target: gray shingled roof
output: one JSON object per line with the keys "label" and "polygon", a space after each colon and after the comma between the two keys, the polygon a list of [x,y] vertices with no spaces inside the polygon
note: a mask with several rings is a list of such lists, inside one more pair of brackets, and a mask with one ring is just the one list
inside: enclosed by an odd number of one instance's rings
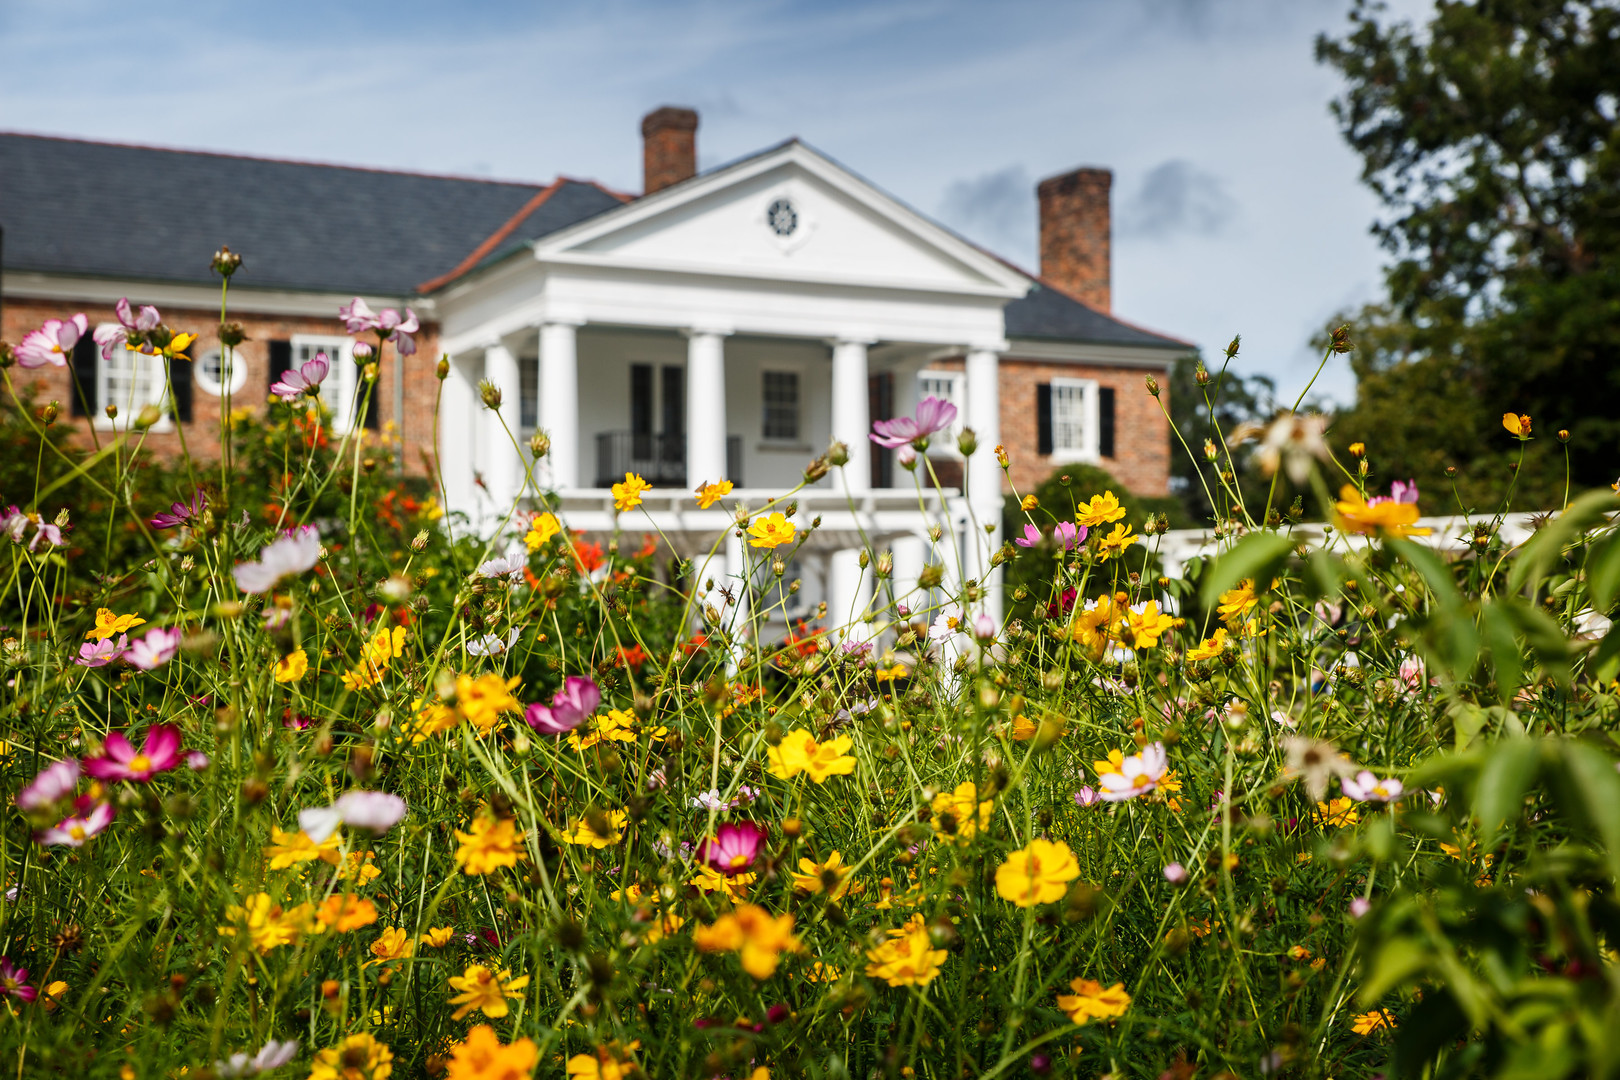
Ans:
{"label": "gray shingled roof", "polygon": [[[223,243],[244,255],[240,286],[410,296],[422,282],[448,273],[535,197],[542,186],[146,148],[28,135],[0,134],[0,225],[5,228],[4,261],[11,269],[180,282],[218,282],[209,272],[210,255]],[[513,232],[510,240],[534,239],[620,204],[620,200],[594,184],[567,181]]]}
{"label": "gray shingled roof", "polygon": [[1188,348],[1187,342],[1135,327],[1078,301],[1059,291],[1036,282],[1026,296],[1011,302],[1004,308],[1005,332],[1009,339],[1037,339],[1136,346]]}

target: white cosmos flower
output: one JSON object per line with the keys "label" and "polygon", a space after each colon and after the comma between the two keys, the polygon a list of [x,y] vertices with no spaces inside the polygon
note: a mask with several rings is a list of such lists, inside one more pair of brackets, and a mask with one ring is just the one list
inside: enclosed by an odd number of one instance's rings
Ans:
{"label": "white cosmos flower", "polygon": [[520,629],[513,628],[504,640],[496,633],[487,633],[468,642],[465,648],[467,653],[472,656],[498,656],[507,652],[517,641],[521,633]]}
{"label": "white cosmos flower", "polygon": [[1362,770],[1354,777],[1341,777],[1340,782],[1343,794],[1355,801],[1386,803],[1399,798],[1404,791],[1402,782],[1393,778],[1380,780],[1375,774],[1368,770]]}
{"label": "white cosmos flower", "polygon": [[935,619],[928,632],[929,639],[933,641],[944,641],[959,633],[965,632],[967,628],[964,612],[959,605],[947,605]]}
{"label": "white cosmos flower", "polygon": [[238,586],[245,594],[261,594],[269,592],[282,578],[309,571],[319,559],[321,547],[318,531],[311,525],[290,530],[263,548],[257,562],[239,564],[232,570]]}
{"label": "white cosmos flower", "polygon": [[405,801],[398,796],[382,792],[350,791],[330,806],[299,811],[299,824],[302,831],[316,844],[324,842],[341,825],[345,824],[379,833],[385,832],[396,824],[405,816],[407,809]]}
{"label": "white cosmos flower", "polygon": [[1100,795],[1103,800],[1113,802],[1124,801],[1154,790],[1163,778],[1167,769],[1167,755],[1162,743],[1155,742],[1144,748],[1140,754],[1124,758],[1118,772],[1104,774],[1099,779]]}
{"label": "white cosmos flower", "polygon": [[523,570],[526,564],[526,559],[522,554],[514,552],[488,560],[478,567],[478,575],[490,579],[496,579],[504,577],[513,582],[521,580]]}

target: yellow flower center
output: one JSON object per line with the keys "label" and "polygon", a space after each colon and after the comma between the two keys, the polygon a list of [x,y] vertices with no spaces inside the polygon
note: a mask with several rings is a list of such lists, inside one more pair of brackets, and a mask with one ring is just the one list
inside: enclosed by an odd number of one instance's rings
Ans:
{"label": "yellow flower center", "polygon": [[740,854],[732,857],[729,864],[731,868],[739,868],[748,865],[750,859],[746,856]]}
{"label": "yellow flower center", "polygon": [[141,754],[133,758],[128,765],[129,770],[133,772],[141,772],[150,770],[152,766],[150,758],[147,755]]}
{"label": "yellow flower center", "polygon": [[68,830],[69,834],[76,840],[81,840],[85,839],[87,834],[85,828],[82,824],[74,823]]}
{"label": "yellow flower center", "polygon": [[1133,786],[1137,788],[1141,788],[1146,786],[1152,782],[1146,774],[1138,774],[1133,780]]}

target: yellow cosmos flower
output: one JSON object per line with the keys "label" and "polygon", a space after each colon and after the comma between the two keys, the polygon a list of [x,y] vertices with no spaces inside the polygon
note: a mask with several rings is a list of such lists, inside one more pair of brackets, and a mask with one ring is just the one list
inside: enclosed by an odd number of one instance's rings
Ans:
{"label": "yellow cosmos flower", "polygon": [[1020,505],[1022,510],[1026,512],[1032,511],[1039,506],[1039,501],[1036,495],[1030,494],[1024,496],[1021,500]]}
{"label": "yellow cosmos flower", "polygon": [[1365,444],[1361,442],[1355,442],[1349,445],[1348,450],[1349,454],[1355,458],[1361,458],[1365,453]]}
{"label": "yellow cosmos flower", "polygon": [[451,1015],[454,1020],[459,1020],[475,1010],[480,1010],[488,1017],[496,1019],[509,1015],[508,998],[516,999],[522,996],[519,992],[529,984],[531,978],[526,975],[514,979],[510,970],[492,968],[475,964],[467,966],[462,976],[450,976],[448,981],[451,988],[461,992],[449,999],[449,1003],[462,1006]]}
{"label": "yellow cosmos flower", "polygon": [[1069,985],[1074,994],[1058,996],[1056,1002],[1059,1009],[1066,1013],[1074,1024],[1083,1025],[1094,1019],[1111,1019],[1124,1015],[1131,1002],[1131,997],[1123,988],[1122,982],[1106,988],[1096,981],[1076,977]]}
{"label": "yellow cosmos flower", "polygon": [[456,708],[469,722],[482,731],[488,732],[498,723],[501,715],[510,712],[522,712],[523,706],[510,692],[521,684],[521,677],[515,676],[503,681],[498,674],[488,673],[475,678],[464,674],[456,676]]}
{"label": "yellow cosmos flower", "polygon": [[1141,613],[1127,608],[1123,613],[1120,641],[1133,648],[1150,648],[1158,644],[1162,635],[1184,624],[1184,620],[1159,611],[1156,601],[1151,600],[1143,604]]}
{"label": "yellow cosmos flower", "polygon": [[1511,434],[1523,440],[1530,436],[1531,428],[1531,417],[1528,415],[1505,413],[1502,419],[1502,426]]}
{"label": "yellow cosmos flower", "polygon": [[95,627],[87,633],[86,638],[104,641],[116,635],[124,633],[136,626],[143,624],[147,621],[135,614],[118,615],[106,608],[99,608],[96,614]]}
{"label": "yellow cosmos flower", "polygon": [[1076,857],[1066,844],[1035,837],[1027,847],[1012,853],[996,872],[996,883],[998,895],[1020,907],[1029,907],[1061,899],[1067,891],[1068,883],[1078,878],[1080,873]]}
{"label": "yellow cosmos flower", "polygon": [[321,934],[333,928],[341,934],[375,923],[379,916],[373,903],[352,893],[328,896],[317,910],[316,932]]}
{"label": "yellow cosmos flower", "polygon": [[738,952],[745,971],[757,980],[765,980],[776,972],[782,952],[801,952],[803,945],[793,933],[795,919],[791,913],[775,916],[753,904],[741,904],[733,912],[723,915],[711,925],[697,927],[693,932],[693,942],[701,952]]}
{"label": "yellow cosmos flower", "polygon": [[286,908],[274,903],[268,894],[261,892],[247,897],[242,904],[229,906],[225,913],[232,925],[218,927],[225,936],[235,936],[237,923],[244,925],[255,949],[263,956],[279,946],[295,944],[303,934],[312,930],[314,922],[314,909],[312,904],[302,904],[292,908]]}
{"label": "yellow cosmos flower", "polygon": [[857,759],[845,753],[853,743],[849,736],[839,736],[822,743],[817,743],[807,730],[795,729],[784,736],[778,746],[768,748],[769,772],[780,779],[790,779],[802,772],[807,773],[815,784],[823,784],[830,776],[853,774]]}
{"label": "yellow cosmos flower", "polygon": [[1227,632],[1225,628],[1217,628],[1214,635],[1196,647],[1188,651],[1186,658],[1190,661],[1199,661],[1213,659],[1219,657],[1225,649],[1227,638]]}
{"label": "yellow cosmos flower", "polygon": [[1241,621],[1257,603],[1255,584],[1253,579],[1243,579],[1235,588],[1224,592],[1218,597],[1217,612],[1221,619],[1229,626]]}
{"label": "yellow cosmos flower", "polygon": [[1347,797],[1342,796],[1317,804],[1319,821],[1330,826],[1344,827],[1354,825],[1359,822],[1359,813],[1353,801]]}
{"label": "yellow cosmos flower", "polygon": [[1416,504],[1391,500],[1368,504],[1354,486],[1346,484],[1341,490],[1339,500],[1335,505],[1335,524],[1345,532],[1366,535],[1384,535],[1402,537],[1430,535],[1433,530],[1426,527],[1414,527],[1420,513]]}
{"label": "yellow cosmos flower", "polygon": [[642,504],[642,494],[652,486],[637,474],[626,472],[624,481],[612,485],[611,490],[614,497],[615,509],[622,513]]}
{"label": "yellow cosmos flower", "polygon": [[395,960],[409,958],[414,954],[415,943],[403,928],[393,927],[385,929],[376,941],[370,947],[370,951],[376,959],[367,962],[367,967]]}
{"label": "yellow cosmos flower", "polygon": [[461,715],[455,708],[437,701],[429,702],[422,697],[412,703],[413,717],[407,724],[405,731],[413,745],[422,742],[432,735],[453,729],[461,722]]}
{"label": "yellow cosmos flower", "polygon": [[442,927],[432,928],[420,936],[419,942],[430,947],[439,948],[448,944],[453,938],[455,932],[453,926],[447,925]]}
{"label": "yellow cosmos flower", "polygon": [[348,1036],[336,1046],[318,1051],[312,1063],[308,1080],[388,1080],[392,1075],[392,1054],[390,1048],[366,1032]]}
{"label": "yellow cosmos flower", "polygon": [[618,1044],[612,1043],[598,1047],[593,1054],[580,1054],[570,1057],[565,1066],[566,1077],[577,1077],[581,1080],[625,1080],[634,1067],[633,1053],[640,1045],[638,1039],[621,1048]]}
{"label": "yellow cosmos flower", "polygon": [[747,887],[755,882],[757,875],[750,873],[727,876],[705,864],[698,867],[694,875],[688,882],[703,892],[708,893],[720,892],[733,902],[738,902],[745,897]]}
{"label": "yellow cosmos flower", "polygon": [[274,681],[282,684],[299,681],[308,671],[308,659],[305,650],[299,649],[283,657],[276,664],[274,670]]}
{"label": "yellow cosmos flower", "polygon": [[729,480],[722,479],[714,483],[706,484],[698,488],[695,493],[696,502],[700,509],[708,509],[733,490],[733,485]]}
{"label": "yellow cosmos flower", "polygon": [[56,980],[45,985],[41,994],[41,1003],[48,1012],[53,1011],[62,1003],[70,987],[66,981]]}
{"label": "yellow cosmos flower", "polygon": [[1366,1035],[1379,1030],[1392,1029],[1396,1027],[1396,1022],[1392,1013],[1387,1010],[1375,1010],[1355,1016],[1352,1023],[1352,1029],[1355,1034]]}
{"label": "yellow cosmos flower", "polygon": [[1109,558],[1123,554],[1127,548],[1142,538],[1133,533],[1131,526],[1121,523],[1114,526],[1113,530],[1099,540],[1098,551],[1100,561],[1106,562]]}
{"label": "yellow cosmos flower", "polygon": [[792,542],[796,531],[796,525],[779,512],[774,512],[755,521],[747,531],[751,538],[750,545],[757,548],[771,549]]}
{"label": "yellow cosmos flower", "polygon": [[[574,750],[583,750],[604,741],[614,741],[633,743],[637,740],[639,720],[632,714],[619,709],[610,709],[607,713],[594,716],[588,721],[588,727],[570,732],[566,740]],[[645,732],[653,742],[668,735],[668,728],[661,726],[647,728]]]}
{"label": "yellow cosmos flower", "polygon": [[455,861],[468,875],[486,875],[501,867],[515,866],[522,854],[521,845],[523,834],[517,831],[514,820],[481,816],[473,821],[468,832],[454,831],[459,846],[454,856]]}
{"label": "yellow cosmos flower", "polygon": [[344,686],[351,691],[377,685],[393,660],[403,656],[403,647],[408,631],[404,626],[391,628],[385,626],[379,628],[362,648],[360,662],[350,671],[343,674],[341,678]]}
{"label": "yellow cosmos flower", "polygon": [[272,827],[272,843],[263,849],[265,854],[270,857],[269,869],[274,870],[284,869],[297,864],[321,859],[334,865],[338,864],[338,851],[341,845],[341,837],[336,832],[318,845],[301,831],[288,832]]}
{"label": "yellow cosmos flower", "polygon": [[547,512],[536,516],[524,538],[527,549],[530,553],[538,551],[548,541],[560,533],[561,527],[559,520],[554,514]]}
{"label": "yellow cosmos flower", "polygon": [[345,881],[354,880],[360,885],[365,885],[379,877],[382,872],[374,865],[375,853],[371,851],[351,852],[345,858],[339,870],[339,877]]}
{"label": "yellow cosmos flower", "polygon": [[502,1044],[492,1027],[481,1024],[470,1030],[464,1040],[452,1047],[446,1073],[447,1080],[528,1080],[538,1063],[538,1046],[529,1038],[520,1038],[509,1044]]}
{"label": "yellow cosmos flower", "polygon": [[989,800],[979,801],[976,786],[970,781],[959,784],[952,792],[943,792],[936,796],[930,805],[933,826],[937,832],[956,842],[966,842],[972,840],[980,829],[987,828],[993,811],[993,802]]}
{"label": "yellow cosmos flower", "polygon": [[197,338],[197,333],[180,333],[173,336],[168,347],[163,350],[171,359],[182,354]]}
{"label": "yellow cosmos flower", "polygon": [[1106,491],[1103,495],[1092,497],[1088,504],[1080,504],[1076,518],[1077,524],[1091,529],[1122,519],[1127,513],[1111,491]]}
{"label": "yellow cosmos flower", "polygon": [[814,895],[826,891],[832,900],[841,899],[849,889],[851,868],[844,865],[841,853],[835,849],[824,862],[818,863],[807,857],[800,857],[798,872],[793,873],[794,887],[800,891]]}
{"label": "yellow cosmos flower", "polygon": [[925,986],[937,976],[948,954],[945,949],[935,949],[922,917],[915,914],[902,928],[888,931],[890,939],[880,946],[865,951],[869,962],[865,970],[868,977],[883,979],[889,986]]}
{"label": "yellow cosmos flower", "polygon": [[577,821],[573,831],[563,836],[565,842],[573,845],[586,846],[596,849],[602,849],[617,843],[622,839],[628,815],[624,810],[606,812],[593,810],[588,812]]}
{"label": "yellow cosmos flower", "polygon": [[814,961],[805,969],[804,976],[807,981],[815,983],[835,982],[842,978],[842,970],[832,965],[819,961]]}
{"label": "yellow cosmos flower", "polygon": [[1106,759],[1093,761],[1094,769],[1099,777],[1122,772],[1124,756],[1122,751],[1116,749],[1109,752]]}

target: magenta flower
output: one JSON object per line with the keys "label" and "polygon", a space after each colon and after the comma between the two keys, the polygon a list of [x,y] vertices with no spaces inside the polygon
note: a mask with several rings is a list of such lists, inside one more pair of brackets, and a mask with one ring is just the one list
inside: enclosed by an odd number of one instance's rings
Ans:
{"label": "magenta flower", "polygon": [[123,656],[126,662],[141,670],[150,671],[172,659],[177,652],[182,635],[179,629],[153,628],[141,639],[128,647]]}
{"label": "magenta flower", "polygon": [[1410,480],[1406,482],[1394,481],[1391,485],[1391,494],[1387,496],[1376,496],[1368,500],[1368,505],[1378,505],[1384,503],[1401,503],[1416,504],[1419,499],[1419,492],[1415,481]]}
{"label": "magenta flower", "polygon": [[47,366],[66,367],[66,358],[73,350],[78,341],[88,330],[87,318],[82,312],[67,320],[47,319],[39,329],[27,333],[15,348],[14,355],[19,366],[32,369]]}
{"label": "magenta flower", "polygon": [[207,501],[203,491],[200,487],[195,490],[193,498],[189,504],[182,502],[173,502],[168,512],[160,512],[149,520],[149,526],[160,529],[171,528],[183,524],[200,515],[207,505]]}
{"label": "magenta flower", "polygon": [[8,957],[0,957],[0,995],[13,996],[24,1002],[32,1002],[37,999],[38,991],[27,984],[27,969],[14,966]]}
{"label": "magenta flower", "polygon": [[331,365],[326,352],[318,352],[313,358],[301,364],[297,370],[286,370],[282,372],[281,378],[270,386],[270,392],[280,397],[283,402],[292,402],[302,394],[318,395],[320,385],[330,373]]}
{"label": "magenta flower", "polygon": [[1088,807],[1097,803],[1101,799],[1099,794],[1092,786],[1086,785],[1074,793],[1073,798],[1077,806]]}
{"label": "magenta flower", "polygon": [[33,552],[42,539],[51,547],[59,547],[63,545],[63,538],[61,530],[57,525],[40,519],[36,523],[36,532],[28,547],[29,552]]}
{"label": "magenta flower", "polygon": [[115,812],[110,803],[103,801],[94,804],[87,812],[81,807],[75,814],[65,818],[54,827],[43,830],[37,837],[38,842],[47,846],[59,846],[82,847],[86,840],[104,831],[115,817]]}
{"label": "magenta flower", "polygon": [[402,356],[415,354],[416,348],[413,335],[419,331],[420,325],[416,314],[408,307],[402,317],[396,309],[388,308],[379,313],[373,312],[363,299],[356,297],[348,304],[340,307],[339,316],[349,334],[356,335],[374,330],[382,340],[394,340],[397,348]]}
{"label": "magenta flower", "polygon": [[261,550],[260,561],[238,564],[233,570],[233,575],[242,593],[259,594],[269,592],[284,577],[304,572],[312,568],[319,559],[321,547],[318,531],[312,525],[289,530]]}
{"label": "magenta flower", "polygon": [[176,768],[180,762],[180,731],[168,724],[153,724],[148,730],[144,744],[138,753],[122,733],[112,733],[107,738],[102,756],[84,761],[84,770],[93,777],[105,780],[130,780],[143,783],[149,781],[154,774]]}
{"label": "magenta flower", "polygon": [[1184,866],[1178,862],[1172,862],[1163,867],[1163,875],[1170,884],[1180,885],[1186,882],[1189,876],[1188,872]]}
{"label": "magenta flower", "polygon": [[1349,906],[1349,913],[1352,918],[1359,919],[1363,917],[1370,911],[1371,907],[1370,901],[1363,897],[1356,897],[1351,900]]}
{"label": "magenta flower", "polygon": [[127,346],[132,338],[140,342],[140,351],[149,354],[153,352],[152,346],[144,340],[146,335],[161,324],[161,315],[155,307],[146,304],[135,313],[126,297],[121,298],[114,307],[119,324],[98,327],[94,333],[94,339],[100,347],[104,359],[110,359],[114,349]]}
{"label": "magenta flower", "polygon": [[340,306],[339,317],[349,334],[354,335],[378,329],[380,325],[379,319],[362,298],[356,297],[349,304]]}
{"label": "magenta flower", "polygon": [[1020,538],[1015,538],[1014,542],[1018,547],[1031,548],[1037,545],[1042,539],[1042,533],[1036,525],[1025,523],[1024,528],[1024,536]]}
{"label": "magenta flower", "polygon": [[17,794],[15,801],[17,806],[26,812],[55,804],[72,794],[81,773],[80,762],[74,758],[65,758],[46,767],[26,786]]}
{"label": "magenta flower", "polygon": [[899,449],[896,456],[898,463],[908,471],[915,470],[919,452],[912,446],[908,444]]}
{"label": "magenta flower", "polygon": [[1066,551],[1072,550],[1079,545],[1085,542],[1089,532],[1088,528],[1068,521],[1060,521],[1054,526],[1053,539]]}
{"label": "magenta flower", "polygon": [[713,868],[729,876],[744,872],[752,865],[766,837],[765,831],[753,822],[720,824],[715,837],[703,841],[697,849],[696,858],[706,862]]}
{"label": "magenta flower", "polygon": [[932,434],[949,429],[957,419],[958,409],[949,402],[930,396],[919,402],[914,416],[873,422],[873,433],[868,437],[878,445],[892,449],[921,443]]}
{"label": "magenta flower", "polygon": [[206,769],[211,763],[209,756],[204,752],[195,750],[185,752],[184,759],[187,767],[193,771],[200,771]]}
{"label": "magenta flower", "polygon": [[576,728],[600,705],[601,693],[596,683],[588,677],[569,676],[554,696],[550,708],[537,702],[528,706],[525,712],[525,720],[534,730],[545,734],[560,735]]}
{"label": "magenta flower", "polygon": [[100,641],[88,641],[80,645],[77,656],[72,660],[76,665],[91,668],[103,667],[121,658],[129,646],[127,635],[121,635],[115,643],[111,638]]}

